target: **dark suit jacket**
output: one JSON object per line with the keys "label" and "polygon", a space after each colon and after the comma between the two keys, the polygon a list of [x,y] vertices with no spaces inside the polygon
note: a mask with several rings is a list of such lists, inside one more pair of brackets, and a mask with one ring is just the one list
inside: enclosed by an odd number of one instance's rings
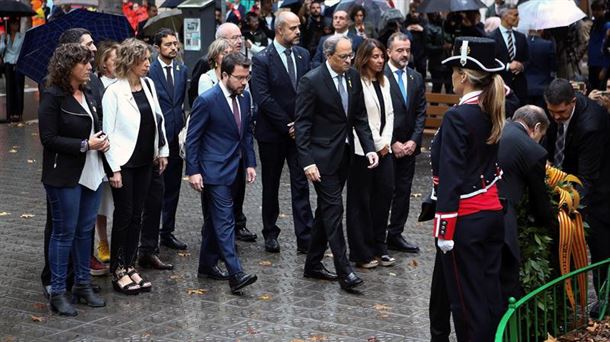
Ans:
{"label": "dark suit jacket", "polygon": [[[565,140],[563,171],[577,176],[583,183],[583,187],[578,189],[585,205],[598,205],[603,203],[607,205],[610,201],[610,147],[610,126],[609,122],[610,117],[606,111],[594,101],[577,93],[576,107],[567,130]],[[548,158],[552,161],[554,155],[557,132],[557,124],[552,120],[550,126],[547,131],[545,145],[548,152]]]}
{"label": "dark suit jacket", "polygon": [[392,143],[399,141],[403,143],[409,140],[415,141],[417,145],[416,154],[420,154],[420,147],[425,123],[427,102],[425,96],[425,85],[421,74],[407,66],[407,99],[408,103],[405,104],[398,84],[389,66],[386,65],[384,72],[390,83],[390,89],[392,96],[392,101],[394,112],[394,125]]}
{"label": "dark suit jacket", "polygon": [[555,47],[554,42],[538,37],[530,37],[527,39],[529,52],[529,62],[525,71],[528,87],[528,96],[542,96],[545,88],[548,86],[553,79],[552,73],[556,72],[557,68],[556,60]]}
{"label": "dark suit jacket", "polygon": [[[516,95],[520,100],[523,105],[527,100],[528,88],[527,80],[524,72],[520,73],[516,75],[509,71],[503,71],[501,74],[507,86],[514,90]],[[516,55],[514,60],[521,62],[526,69],[529,61],[529,54],[527,40],[524,34],[513,29],[513,33],[515,40]],[[495,57],[503,63],[506,64],[510,63],[510,58],[507,46],[499,28],[490,33],[490,37],[496,41],[496,46]]]}
{"label": "dark suit jacket", "polygon": [[251,127],[250,94],[246,91],[238,99],[241,112],[241,131],[239,131],[234,118],[232,110],[224,96],[220,84],[216,84],[213,88],[200,96],[195,100],[188,129],[186,141],[186,175],[202,174],[204,184],[231,186],[239,171],[240,158],[244,158],[245,167],[255,167],[256,165]]}
{"label": "dark suit jacket", "polygon": [[[319,42],[314,56],[311,63],[313,68],[314,68],[322,64],[326,61],[326,57],[323,52],[323,45],[327,38],[333,35],[322,36]],[[352,44],[352,49],[355,54],[360,45],[364,40],[359,36],[352,32],[348,31],[347,35],[350,40],[351,38]]]}
{"label": "dark suit jacket", "polygon": [[[288,131],[288,124],[295,121],[295,107],[296,91],[291,82],[288,72],[285,68],[274,44],[270,44],[267,48],[253,57],[251,89],[254,100],[258,106],[258,110],[255,135],[258,141],[271,142],[281,142],[289,138]],[[298,46],[293,46],[293,58],[297,71],[296,75],[297,81],[309,70],[310,56],[306,49]]]}
{"label": "dark suit jacket", "polygon": [[356,70],[351,69],[346,72],[346,80],[348,96],[348,114],[345,113],[341,103],[341,99],[326,64],[325,63],[306,74],[300,81],[297,91],[295,128],[296,132],[296,142],[299,162],[302,167],[316,164],[321,174],[336,174],[343,158],[346,140],[348,140],[353,154],[353,128],[356,132],[366,154],[375,151],[371,131],[368,123],[360,77]]}
{"label": "dark suit jacket", "polygon": [[186,65],[178,63],[174,60],[173,67],[174,94],[169,94],[166,78],[166,71],[162,67],[157,58],[150,66],[149,76],[155,84],[160,106],[163,112],[167,139],[170,142],[177,138],[180,131],[184,126],[184,113],[183,108],[186,91],[186,87],[188,75],[188,71]]}
{"label": "dark suit jacket", "polygon": [[530,211],[537,220],[538,224],[548,227],[553,220],[551,205],[545,182],[545,168],[547,153],[545,149],[528,136],[524,127],[519,123],[508,121],[504,127],[498,150],[498,162],[503,172],[502,178],[498,183],[500,196],[506,199],[505,230],[505,242],[509,245],[514,256],[519,259],[518,230],[516,208],[521,201],[527,189],[529,197]]}

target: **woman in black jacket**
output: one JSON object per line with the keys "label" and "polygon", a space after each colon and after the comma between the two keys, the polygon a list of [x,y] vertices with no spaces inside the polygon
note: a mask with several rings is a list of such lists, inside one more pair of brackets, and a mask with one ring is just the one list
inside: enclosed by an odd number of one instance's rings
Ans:
{"label": "woman in black jacket", "polygon": [[75,279],[72,294],[75,301],[83,301],[93,307],[105,306],[105,301],[93,292],[90,282],[89,263],[92,232],[100,200],[100,185],[104,176],[103,153],[110,148],[108,140],[100,129],[101,123],[92,97],[86,87],[92,68],[89,62],[91,58],[90,51],[78,44],[64,44],[57,48],[49,63],[49,76],[39,109],[39,122],[40,138],[43,145],[43,164],[42,179],[52,211],[52,232],[49,247],[49,261],[52,274],[50,300],[51,309],[62,315],[75,316],[77,312],[70,302],[66,292],[67,265],[71,254],[74,261]]}

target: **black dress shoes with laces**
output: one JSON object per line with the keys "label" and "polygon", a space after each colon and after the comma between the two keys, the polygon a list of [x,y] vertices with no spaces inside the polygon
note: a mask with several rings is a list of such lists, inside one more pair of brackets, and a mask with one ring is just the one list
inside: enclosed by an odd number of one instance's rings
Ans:
{"label": "black dress shoes with laces", "polygon": [[280,251],[280,246],[278,241],[274,238],[270,238],[265,240],[265,249],[267,252],[274,253],[279,253]]}
{"label": "black dress shoes with laces", "polygon": [[334,281],[338,279],[338,275],[328,270],[322,265],[318,268],[314,269],[305,269],[304,272],[304,277],[309,278],[325,280]]}
{"label": "black dress shoes with laces", "polygon": [[160,237],[160,244],[168,248],[172,249],[181,250],[185,250],[187,249],[187,245],[181,241],[176,238],[173,234],[168,234],[168,235]]}
{"label": "black dress shoes with laces", "polygon": [[215,265],[215,266],[208,270],[203,272],[198,272],[198,278],[208,278],[216,280],[229,280],[229,276],[228,272],[224,271],[217,265]]}
{"label": "black dress shoes with laces", "polygon": [[409,242],[401,235],[395,236],[388,236],[387,241],[388,248],[392,250],[400,251],[410,253],[418,253],[420,250],[418,246],[414,244]]}
{"label": "black dress shoes with laces", "polygon": [[239,272],[233,276],[229,279],[229,283],[232,293],[235,294],[245,287],[252,284],[257,281],[257,275],[247,274],[243,272]]}
{"label": "black dress shoes with laces", "polygon": [[236,228],[235,235],[237,240],[243,241],[246,242],[252,242],[256,241],[257,237],[256,233],[254,233],[250,231],[245,227],[241,227],[243,228]]}
{"label": "black dress shoes with laces", "polygon": [[341,288],[347,291],[353,290],[355,288],[363,284],[364,283],[362,279],[358,277],[354,272],[350,273],[346,276],[341,278],[339,278],[339,281]]}
{"label": "black dress shoes with laces", "polygon": [[141,267],[146,268],[150,268],[158,270],[171,270],[175,267],[172,264],[163,262],[158,255],[154,254],[142,254],[138,259],[138,263]]}

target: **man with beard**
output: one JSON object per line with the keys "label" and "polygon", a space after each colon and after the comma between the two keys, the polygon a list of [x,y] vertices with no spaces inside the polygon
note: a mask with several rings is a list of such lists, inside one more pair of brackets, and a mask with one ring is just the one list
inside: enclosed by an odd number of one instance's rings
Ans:
{"label": "man with beard", "polygon": [[314,55],[320,39],[324,35],[329,33],[325,32],[325,28],[330,29],[331,24],[329,18],[322,16],[321,11],[321,2],[315,1],[310,4],[310,15],[307,20],[303,25],[301,29],[302,34],[301,45],[309,51],[310,56]]}

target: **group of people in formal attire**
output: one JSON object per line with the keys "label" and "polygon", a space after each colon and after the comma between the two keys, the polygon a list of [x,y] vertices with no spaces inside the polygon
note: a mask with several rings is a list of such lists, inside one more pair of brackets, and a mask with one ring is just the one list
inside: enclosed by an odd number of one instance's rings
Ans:
{"label": "group of people in formal attire", "polygon": [[[314,57],[300,45],[300,18],[290,11],[276,16],[274,40],[251,60],[241,53],[241,29],[231,22],[220,25],[206,55],[188,120],[184,111],[188,67],[176,61],[178,44],[176,32],[162,28],[154,37],[154,48],[133,38],[97,50],[88,31],[80,29],[66,30],[50,62],[39,111],[40,137],[44,148],[43,177],[49,209],[45,238],[46,267],[42,277],[53,310],[65,316],[78,314],[68,295],[95,308],[106,304],[90,279],[89,264],[93,251],[93,229],[105,188],[114,202],[109,258],[113,289],[128,296],[150,291],[155,286],[140,275],[135,265],[167,270],[174,267],[158,258],[159,243],[175,250],[188,248],[174,234],[183,165],[191,188],[200,193],[203,220],[198,277],[229,282],[231,293],[239,293],[258,279],[242,268],[235,240],[256,241],[257,235],[247,229],[243,206],[246,184],[254,182],[258,174],[254,138],[257,142],[262,186],[262,232],[265,252],[280,253],[279,187],[284,161],[288,166],[297,253],[306,254],[303,277],[338,282],[342,289],[351,292],[364,283],[354,269],[393,265],[397,261],[388,250],[416,253],[420,248],[403,237],[409,210],[416,155],[420,154],[426,113],[424,77],[409,66],[412,39],[402,32],[393,33],[384,43],[372,38],[353,40],[341,32],[323,37]],[[499,29],[498,38],[462,37],[455,40],[452,56],[441,62],[452,70],[451,85],[461,102],[448,110],[431,144],[431,194],[420,219],[432,219],[437,252],[431,288],[430,315],[432,341],[448,341],[451,314],[459,341],[491,341],[509,296],[519,296],[519,251],[515,208],[526,191],[533,195],[534,214],[544,225],[553,225],[543,179],[546,160],[581,179],[586,222],[592,227],[589,240],[592,262],[608,258],[609,226],[604,214],[609,208],[609,187],[603,175],[608,174],[608,113],[592,100],[575,92],[568,80],[556,79],[544,91],[545,110],[529,104],[518,90],[524,70],[518,56],[524,50],[515,31]],[[334,272],[321,263],[328,246],[333,254]],[[309,183],[318,195],[314,213],[309,200]],[[98,52],[97,72],[92,70],[93,50]],[[334,20],[341,24],[345,11],[336,11]],[[344,211],[343,191],[347,182],[346,207]],[[345,211],[347,241],[342,228]]]}

